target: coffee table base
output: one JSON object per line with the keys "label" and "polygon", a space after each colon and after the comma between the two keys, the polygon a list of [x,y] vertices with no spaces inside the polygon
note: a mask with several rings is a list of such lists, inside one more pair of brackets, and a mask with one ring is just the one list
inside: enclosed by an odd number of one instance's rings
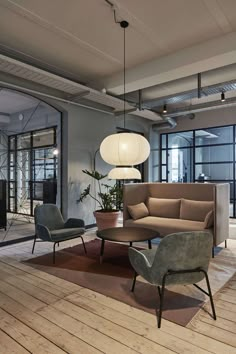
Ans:
{"label": "coffee table base", "polygon": [[[105,245],[105,239],[102,239],[101,242],[100,257],[100,264],[102,264],[103,260],[104,251]],[[148,240],[148,248],[151,249],[152,249],[152,247],[151,240]],[[129,242],[130,246],[131,248],[133,243],[133,242]],[[115,241],[111,241],[109,242],[113,242]]]}

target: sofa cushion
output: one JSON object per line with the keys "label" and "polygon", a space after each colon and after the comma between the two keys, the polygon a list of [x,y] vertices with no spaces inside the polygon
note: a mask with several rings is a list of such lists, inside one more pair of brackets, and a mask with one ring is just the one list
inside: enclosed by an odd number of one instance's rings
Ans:
{"label": "sofa cushion", "polygon": [[190,220],[204,222],[206,216],[209,212],[209,211],[213,210],[213,201],[198,201],[185,199],[181,199],[180,214],[180,219]]}
{"label": "sofa cushion", "polygon": [[148,208],[150,216],[154,216],[166,218],[175,218],[175,219],[179,218],[180,212],[180,204],[181,200],[179,199],[173,199],[153,198],[149,197],[147,203]]}
{"label": "sofa cushion", "polygon": [[158,217],[148,216],[146,217],[141,219],[135,220],[129,219],[125,221],[125,225],[123,226],[130,226],[143,227],[153,229],[159,232],[161,236],[162,237],[172,233],[180,232],[193,231],[203,231],[204,229],[204,222],[194,221],[179,219],[174,219],[164,218]]}
{"label": "sofa cushion", "polygon": [[207,229],[212,227],[214,223],[214,214],[212,209],[211,211],[209,211],[205,218],[204,223],[204,228]]}
{"label": "sofa cushion", "polygon": [[131,205],[127,206],[130,216],[135,220],[145,217],[149,215],[149,212],[146,205],[143,203],[138,203],[140,204]]}

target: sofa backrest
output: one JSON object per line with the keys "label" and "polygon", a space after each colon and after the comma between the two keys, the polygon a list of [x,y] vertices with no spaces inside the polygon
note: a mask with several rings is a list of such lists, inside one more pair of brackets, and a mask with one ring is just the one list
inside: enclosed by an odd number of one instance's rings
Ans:
{"label": "sofa backrest", "polygon": [[205,183],[207,184],[193,183],[149,183],[148,186],[148,195],[155,198],[178,199],[184,198],[185,199],[204,201],[214,201],[214,196],[215,184]]}

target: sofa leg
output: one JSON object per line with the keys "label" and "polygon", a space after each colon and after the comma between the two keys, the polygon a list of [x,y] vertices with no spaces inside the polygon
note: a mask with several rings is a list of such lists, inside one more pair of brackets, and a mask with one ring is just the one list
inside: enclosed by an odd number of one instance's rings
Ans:
{"label": "sofa leg", "polygon": [[225,241],[225,248],[227,248],[227,238]]}
{"label": "sofa leg", "polygon": [[214,258],[214,247],[212,247],[212,258]]}

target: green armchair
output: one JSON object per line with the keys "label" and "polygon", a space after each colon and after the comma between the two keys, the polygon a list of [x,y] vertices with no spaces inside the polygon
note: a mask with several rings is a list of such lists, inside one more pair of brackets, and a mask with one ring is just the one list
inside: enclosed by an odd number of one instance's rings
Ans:
{"label": "green armchair", "polygon": [[34,252],[35,244],[38,238],[44,241],[53,242],[53,263],[55,263],[55,246],[61,242],[75,238],[80,237],[82,241],[85,253],[87,253],[84,241],[82,236],[85,232],[85,228],[84,221],[80,219],[72,218],[69,219],[65,222],[57,206],[53,204],[43,204],[35,207],[34,216],[35,214],[35,236],[32,250],[32,254]]}
{"label": "green armchair", "polygon": [[[216,316],[212,294],[207,272],[211,255],[211,251],[213,244],[213,239],[210,233],[202,231],[198,231],[194,232],[188,232],[171,234],[165,237],[162,240],[157,250],[145,250],[139,251],[133,248],[129,248],[129,259],[135,271],[132,288],[131,291],[134,291],[137,275],[141,275],[146,280],[157,287],[160,299],[158,325],[159,329],[161,326],[162,311],[165,287],[166,285],[183,284],[183,285],[192,284],[204,293],[210,297],[210,300],[214,319],[216,320]],[[201,281],[205,276],[208,292],[207,292],[196,284],[197,282]]]}

